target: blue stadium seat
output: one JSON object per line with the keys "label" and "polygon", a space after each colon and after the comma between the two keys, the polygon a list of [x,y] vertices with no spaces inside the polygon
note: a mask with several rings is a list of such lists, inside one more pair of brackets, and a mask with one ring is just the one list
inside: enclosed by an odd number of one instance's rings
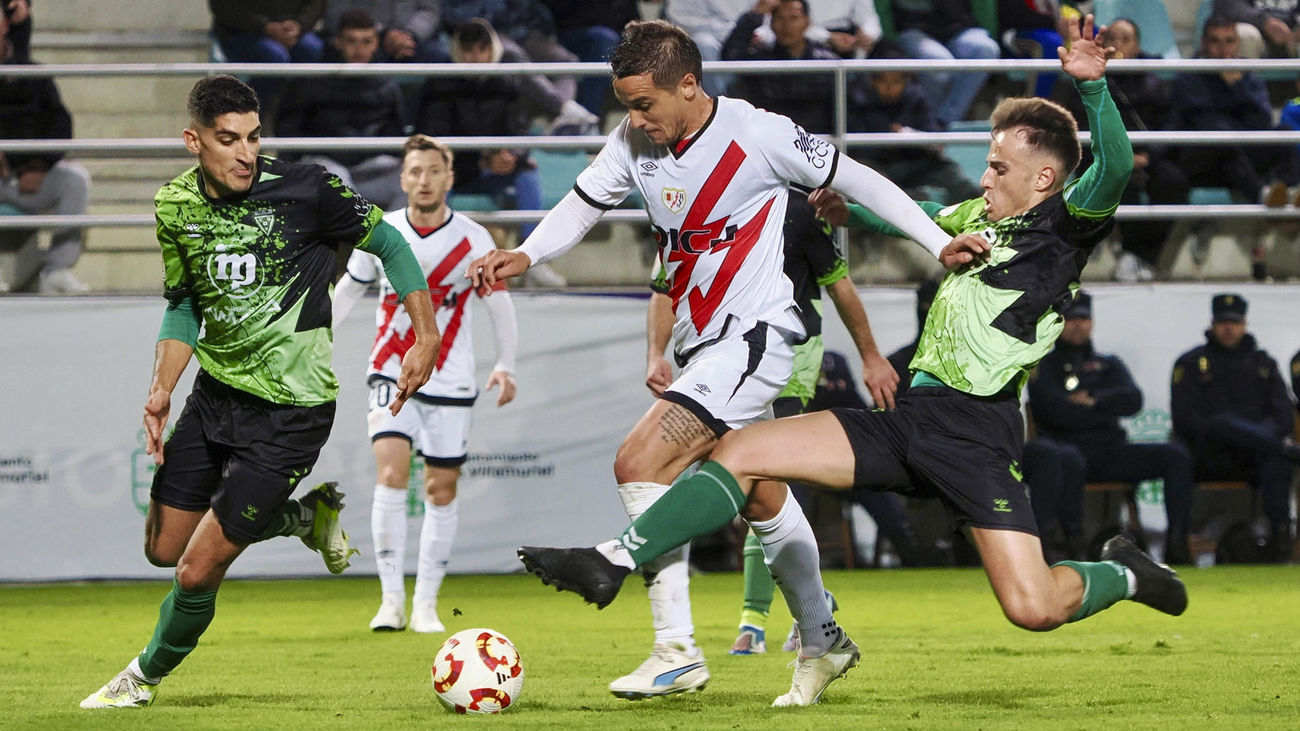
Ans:
{"label": "blue stadium seat", "polygon": [[460,211],[498,211],[499,207],[492,196],[484,194],[454,194],[450,200],[450,204],[453,209]]}
{"label": "blue stadium seat", "polygon": [[572,188],[577,177],[590,163],[589,155],[583,150],[557,150],[539,149],[532,152],[532,158],[537,164],[541,185],[543,208],[549,209],[555,206]]}
{"label": "blue stadium seat", "polygon": [[[944,146],[944,151],[947,156],[957,163],[964,177],[973,182],[978,183],[987,167],[988,141],[982,141],[974,144],[948,144]],[[991,126],[987,120],[977,120],[975,121],[956,121],[949,125],[949,132],[991,132]]]}
{"label": "blue stadium seat", "polygon": [[1106,25],[1118,18],[1128,18],[1136,24],[1140,31],[1142,51],[1168,59],[1182,58],[1178,48],[1175,33],[1165,4],[1160,0],[1096,0],[1093,10],[1096,26]]}

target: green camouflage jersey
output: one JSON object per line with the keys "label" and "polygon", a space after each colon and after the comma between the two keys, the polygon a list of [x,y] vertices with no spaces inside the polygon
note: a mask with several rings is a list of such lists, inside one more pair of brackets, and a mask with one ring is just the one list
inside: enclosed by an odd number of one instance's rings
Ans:
{"label": "green camouflage jersey", "polygon": [[[1078,180],[1025,213],[990,223],[982,197],[944,208],[934,204],[922,204],[939,226],[950,234],[977,233],[992,244],[987,262],[947,274],[938,290],[909,368],[930,374],[952,388],[978,396],[990,396],[1008,389],[1019,389],[1031,369],[1051,350],[1064,325],[1063,311],[1079,288],[1079,277],[1096,243],[1106,236],[1113,225],[1113,214],[1132,167],[1132,147],[1104,80],[1076,83],[1090,121],[1094,161]],[[854,223],[883,231],[865,216],[855,212]]]}
{"label": "green camouflage jersey", "polygon": [[200,366],[217,380],[276,404],[305,406],[334,401],[339,387],[332,369],[331,290],[342,247],[365,248],[383,213],[319,166],[284,162],[261,156],[256,180],[247,194],[223,200],[212,199],[201,189],[197,165],[165,185],[155,197],[157,236],[164,260],[164,295],[173,305],[189,297],[202,318],[203,331],[195,347]]}

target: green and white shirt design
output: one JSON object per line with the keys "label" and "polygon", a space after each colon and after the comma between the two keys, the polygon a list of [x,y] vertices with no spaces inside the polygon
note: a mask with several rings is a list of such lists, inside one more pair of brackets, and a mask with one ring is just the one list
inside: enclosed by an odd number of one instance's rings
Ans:
{"label": "green and white shirt design", "polygon": [[164,261],[164,296],[173,303],[190,297],[202,318],[203,328],[195,353],[203,369],[223,383],[278,404],[306,406],[334,401],[339,387],[332,369],[331,295],[334,275],[349,246],[366,249],[372,230],[380,223],[383,213],[319,166],[291,163],[261,157],[256,180],[246,195],[220,200],[209,198],[200,187],[198,168],[194,166],[164,186],[155,197],[157,235]]}

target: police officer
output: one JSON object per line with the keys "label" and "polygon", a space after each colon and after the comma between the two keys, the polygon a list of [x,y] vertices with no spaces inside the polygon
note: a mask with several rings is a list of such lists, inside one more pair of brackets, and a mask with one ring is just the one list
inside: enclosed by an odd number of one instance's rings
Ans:
{"label": "police officer", "polygon": [[1271,547],[1277,560],[1287,560],[1292,540],[1289,500],[1293,463],[1300,463],[1300,446],[1290,439],[1295,414],[1276,362],[1258,346],[1246,328],[1247,301],[1237,294],[1217,294],[1212,301],[1212,319],[1206,343],[1178,357],[1172,373],[1171,408],[1175,435],[1191,448],[1195,456],[1195,477],[1204,480],[1247,479],[1257,492],[1272,530]]}
{"label": "police officer", "polygon": [[1080,291],[1064,314],[1066,324],[1054,350],[1043,359],[1028,383],[1029,402],[1037,427],[1037,449],[1055,450],[1062,465],[1059,495],[1042,496],[1044,481],[1037,479],[1041,469],[1029,470],[1035,450],[1025,448],[1026,473],[1038,517],[1051,520],[1039,511],[1045,496],[1049,507],[1055,508],[1067,536],[1081,528],[1084,480],[1128,482],[1162,479],[1168,528],[1164,559],[1169,563],[1187,563],[1189,559],[1187,540],[1193,489],[1192,458],[1185,446],[1178,443],[1130,443],[1118,419],[1138,413],[1142,405],[1142,393],[1119,357],[1095,352],[1091,339],[1093,324],[1090,294]]}

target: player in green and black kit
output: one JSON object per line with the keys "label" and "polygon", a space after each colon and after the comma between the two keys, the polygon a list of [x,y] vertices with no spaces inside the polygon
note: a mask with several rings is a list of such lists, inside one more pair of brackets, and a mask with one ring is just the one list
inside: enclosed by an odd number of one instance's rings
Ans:
{"label": "player in green and black kit", "polygon": [[[341,494],[328,482],[296,501],[288,497],[310,471],[331,430],[338,384],[332,371],[331,293],[337,265],[353,246],[379,255],[411,318],[416,342],[404,359],[393,413],[429,378],[440,341],[420,267],[401,234],[381,220],[382,213],[319,166],[286,163],[258,156],[261,131],[257,98],[251,88],[229,75],[201,79],[189,94],[190,127],[184,131],[184,141],[199,163],[163,187],[155,198],[158,239],[164,258],[166,308],[156,350],[154,374],[145,408],[146,447],[157,465],[146,523],[146,558],[156,566],[176,566],[173,588],[163,601],[154,634],[145,650],[111,681],[80,704],[84,709],[150,705],[158,683],[192,651],[213,617],[217,590],[229,566],[249,544],[272,537],[294,535],[322,554],[331,573],[342,572],[352,551],[338,521]],[[173,388],[195,353],[201,368],[171,437],[162,441]]]}
{"label": "player in green and black kit", "polygon": [[[894,411],[833,410],[754,424],[724,435],[707,463],[692,477],[678,482],[628,528],[620,540],[637,566],[697,535],[709,533],[735,516],[760,480],[794,481],[833,488],[905,489],[938,497],[971,534],[1006,618],[1025,629],[1047,630],[1085,618],[1127,597],[1173,615],[1184,612],[1188,599],[1181,580],[1119,536],[1106,544],[1101,562],[1045,565],[1026,489],[1017,474],[1023,436],[1018,394],[1029,370],[1048,352],[1062,328],[1061,311],[1070,300],[1091,249],[1104,237],[1132,167],[1131,147],[1103,78],[1108,50],[1094,42],[1092,16],[1086,16],[1082,28],[1070,26],[1070,48],[1059,50],[1063,71],[1074,78],[1091,120],[1093,163],[1069,189],[1064,184],[1081,157],[1075,122],[1067,110],[1045,99],[1007,99],[995,108],[983,197],[936,212],[935,220],[955,237],[939,258],[946,264],[964,260],[970,265],[950,272],[940,286],[912,365],[914,380]],[[549,549],[547,569],[554,583],[597,603],[612,601],[629,570],[591,549]],[[835,674],[835,666],[808,664],[804,672]]]}

